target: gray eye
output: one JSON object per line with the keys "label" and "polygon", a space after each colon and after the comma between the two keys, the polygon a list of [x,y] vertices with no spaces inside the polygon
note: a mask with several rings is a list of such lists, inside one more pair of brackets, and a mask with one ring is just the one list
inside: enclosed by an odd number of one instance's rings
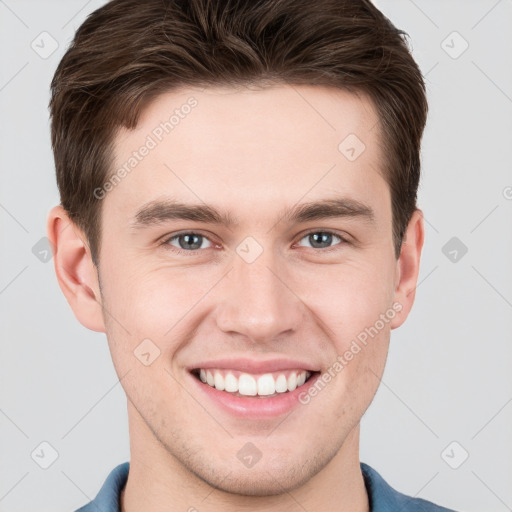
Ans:
{"label": "gray eye", "polygon": [[333,241],[333,238],[337,238],[339,241],[343,241],[340,237],[332,233],[319,231],[320,232],[313,232],[306,235],[302,238],[302,240],[306,239],[310,243],[309,247],[311,247],[315,249],[328,248],[330,247]]}
{"label": "gray eye", "polygon": [[[197,250],[206,247],[202,247],[204,241],[209,241],[205,236],[195,233],[181,233],[183,234],[176,235],[169,239],[167,243],[171,245],[180,249],[187,250]],[[178,247],[171,242],[177,240],[179,245]]]}

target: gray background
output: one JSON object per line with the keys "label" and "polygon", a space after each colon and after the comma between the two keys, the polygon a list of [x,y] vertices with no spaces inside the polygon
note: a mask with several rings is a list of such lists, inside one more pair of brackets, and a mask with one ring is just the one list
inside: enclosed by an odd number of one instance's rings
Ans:
{"label": "gray background", "polygon": [[[376,468],[392,486],[407,494],[422,497],[462,511],[504,512],[512,509],[512,314],[512,0],[446,1],[379,0],[378,5],[398,27],[409,32],[413,53],[427,79],[430,111],[423,147],[423,174],[419,200],[427,221],[426,240],[415,307],[405,325],[393,333],[387,368],[375,400],[362,421],[361,459]],[[0,0],[1,73],[0,78],[1,133],[0,242],[0,313],[1,317],[0,398],[0,512],[72,511],[94,497],[111,468],[129,458],[126,401],[112,365],[104,335],[89,331],[76,321],[56,282],[52,261],[43,262],[46,215],[51,207],[59,202],[50,147],[47,104],[51,77],[75,31],[86,16],[104,1],[30,1]]]}

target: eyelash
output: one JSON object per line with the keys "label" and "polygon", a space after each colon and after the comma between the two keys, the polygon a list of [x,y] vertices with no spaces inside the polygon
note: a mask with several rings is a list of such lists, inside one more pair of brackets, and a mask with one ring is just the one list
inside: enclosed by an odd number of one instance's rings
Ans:
{"label": "eyelash", "polygon": [[[160,243],[166,249],[179,254],[183,254],[187,256],[195,256],[200,254],[201,252],[210,248],[205,249],[185,250],[172,246],[168,243],[173,240],[185,235],[199,235],[203,238],[206,238],[210,243],[215,244],[209,237],[197,231],[184,231],[167,237]],[[329,253],[337,249],[338,246],[345,245],[350,243],[345,237],[331,230],[324,230],[314,229],[302,234],[299,241],[311,234],[317,233],[333,235],[341,240],[341,242],[331,247],[322,249],[320,248],[311,248],[315,252],[319,251]]]}

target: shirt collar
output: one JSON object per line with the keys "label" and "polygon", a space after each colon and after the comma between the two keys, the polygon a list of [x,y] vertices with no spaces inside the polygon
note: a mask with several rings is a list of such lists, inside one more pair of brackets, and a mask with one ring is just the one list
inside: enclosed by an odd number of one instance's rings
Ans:
{"label": "shirt collar", "polygon": [[[402,494],[393,489],[381,476],[375,469],[364,463],[360,463],[366,489],[368,494],[371,512],[396,512],[399,510],[411,510],[418,501],[425,503],[423,500],[419,500]],[[119,501],[121,492],[126,483],[129,470],[129,462],[125,462],[114,468],[108,476],[99,492],[94,500],[84,507],[75,512],[120,512],[120,505]],[[448,510],[441,507],[437,508],[435,505],[431,504],[434,508],[428,508],[425,510],[436,510],[443,511]]]}

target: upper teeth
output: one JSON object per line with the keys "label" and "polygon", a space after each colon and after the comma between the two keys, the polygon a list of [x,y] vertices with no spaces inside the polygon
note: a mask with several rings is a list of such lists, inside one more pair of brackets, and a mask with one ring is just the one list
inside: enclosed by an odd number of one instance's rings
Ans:
{"label": "upper teeth", "polygon": [[242,395],[251,396],[259,395],[264,396],[291,391],[304,384],[306,380],[311,374],[308,370],[295,370],[284,372],[267,373],[259,376],[253,375],[232,370],[205,369],[201,369],[199,374],[201,381],[219,390],[236,393],[237,392]]}

